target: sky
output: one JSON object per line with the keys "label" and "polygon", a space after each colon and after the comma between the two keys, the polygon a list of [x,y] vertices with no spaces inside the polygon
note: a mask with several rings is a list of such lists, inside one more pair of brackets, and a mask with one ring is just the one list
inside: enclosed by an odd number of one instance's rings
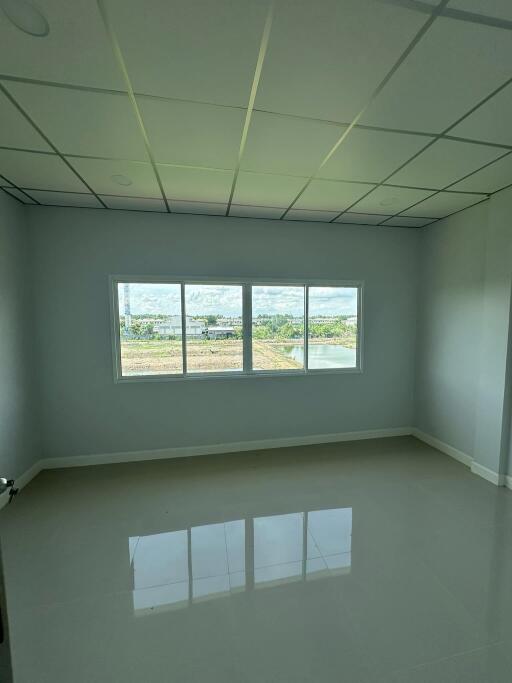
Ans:
{"label": "sky", "polygon": [[[231,317],[242,315],[242,289],[240,285],[185,285],[186,313],[193,316],[213,314]],[[164,314],[173,315],[180,314],[181,298],[179,285],[159,283],[139,283],[130,285],[131,312],[135,315],[146,314]],[[304,296],[302,287],[284,286],[253,286],[253,316],[268,314],[289,314],[300,316],[304,311]],[[310,287],[310,315],[315,316],[344,315],[355,315],[357,311],[357,289],[346,287],[341,288],[317,287]],[[121,315],[124,310],[124,285],[118,285],[119,296],[119,308]]]}

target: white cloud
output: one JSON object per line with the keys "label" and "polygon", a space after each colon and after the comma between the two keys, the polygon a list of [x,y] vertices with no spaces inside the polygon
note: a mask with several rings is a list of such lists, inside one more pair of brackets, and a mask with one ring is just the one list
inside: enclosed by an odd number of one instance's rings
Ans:
{"label": "white cloud", "polygon": [[[189,315],[202,315],[213,314],[231,316],[238,316],[242,314],[242,288],[238,285],[186,285],[186,310]],[[180,313],[181,305],[180,286],[175,284],[157,283],[130,283],[130,301],[132,314],[161,314],[174,315]],[[300,316],[304,311],[304,288],[295,286],[258,286],[253,286],[253,315],[276,314],[289,314]],[[346,287],[310,287],[310,298],[309,307],[311,316],[352,315],[357,314],[357,289]],[[124,309],[124,284],[119,284],[119,306],[121,314]]]}

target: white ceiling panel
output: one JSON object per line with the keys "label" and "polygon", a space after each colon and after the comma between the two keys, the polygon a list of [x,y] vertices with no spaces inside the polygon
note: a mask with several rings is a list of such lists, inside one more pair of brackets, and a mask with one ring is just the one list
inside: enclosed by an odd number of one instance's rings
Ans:
{"label": "white ceiling panel", "polygon": [[10,83],[6,85],[10,92],[61,153],[128,159],[143,161],[148,160],[142,136],[129,100],[127,96],[83,91],[21,83]]}
{"label": "white ceiling panel", "polygon": [[436,19],[432,26],[367,110],[359,123],[426,132],[441,132],[466,113],[481,99],[486,96],[510,77],[510,65],[512,58],[511,32],[493,27],[441,17]]}
{"label": "white ceiling panel", "polygon": [[6,193],[11,195],[25,204],[35,204],[36,202],[32,200],[25,194],[16,188],[12,187],[2,187],[6,192]]}
{"label": "white ceiling panel", "polygon": [[52,192],[36,190],[31,190],[29,194],[41,204],[46,205],[52,205],[76,207],[91,208],[103,208],[101,204],[93,194],[89,193],[76,193]]}
{"label": "white ceiling panel", "polygon": [[368,101],[372,93],[426,20],[426,15],[401,7],[371,0],[282,0],[276,6],[273,28],[256,102],[257,108],[349,123]]}
{"label": "white ceiling panel", "polygon": [[248,206],[236,205],[232,204],[230,210],[230,216],[234,216],[255,218],[278,219],[282,216],[286,209],[286,207],[280,208],[272,207]]}
{"label": "white ceiling panel", "polygon": [[83,192],[87,191],[86,187],[58,156],[19,151],[0,149],[0,173],[19,187],[26,188]]}
{"label": "white ceiling panel", "polygon": [[477,192],[492,193],[512,184],[512,153],[507,155],[491,164],[484,169],[475,173],[449,188],[452,190],[457,190],[465,192]]}
{"label": "white ceiling panel", "polygon": [[512,146],[512,127],[510,123],[512,119],[512,86],[509,85],[489,100],[450,131],[451,135]]}
{"label": "white ceiling panel", "polygon": [[407,208],[416,202],[420,201],[432,194],[432,192],[423,190],[383,186],[378,187],[366,197],[365,197],[353,207],[353,211],[359,213],[377,213],[381,212],[392,213],[397,213]]}
{"label": "white ceiling panel", "polygon": [[285,215],[285,220],[305,221],[328,222],[335,218],[338,212],[334,211],[318,211],[299,209],[292,209]]}
{"label": "white ceiling panel", "polygon": [[412,161],[390,178],[389,182],[395,184],[409,186],[440,189],[458,180],[489,162],[503,155],[503,149],[481,145],[442,139],[433,144]]}
{"label": "white ceiling panel", "polygon": [[161,193],[153,170],[150,164],[128,161],[115,161],[95,159],[71,158],[70,161],[80,174],[97,194],[106,194],[157,198],[161,198]]}
{"label": "white ceiling panel", "polygon": [[289,206],[304,185],[304,179],[300,178],[282,175],[254,173],[242,170],[239,174],[233,199],[233,203],[254,206],[266,206],[270,207]]}
{"label": "white ceiling panel", "polygon": [[190,168],[166,165],[158,165],[159,172],[166,195],[169,200],[184,200],[190,202],[210,202],[224,204],[228,201],[233,175],[233,171]]}
{"label": "white ceiling panel", "polygon": [[178,213],[188,213],[214,215],[220,215],[225,216],[227,208],[227,203],[203,202],[193,202],[189,201],[173,200],[171,203],[171,211]]}
{"label": "white ceiling panel", "polygon": [[226,168],[234,168],[237,162],[243,125],[245,117],[245,111],[235,108],[139,97],[138,102],[155,159],[160,163],[182,164]]}
{"label": "white ceiling panel", "polygon": [[347,209],[365,194],[369,192],[373,186],[369,184],[357,183],[348,183],[340,181],[328,180],[313,180],[299,199],[294,206],[295,209],[323,210],[339,212]]}
{"label": "white ceiling panel", "polygon": [[123,82],[115,61],[96,3],[89,0],[74,0],[70,3],[59,0],[39,0],[34,4],[43,13],[49,25],[49,34],[45,37],[34,37],[19,30],[0,11],[0,68],[2,73],[20,77],[113,89],[123,88]]}
{"label": "white ceiling panel", "polygon": [[337,150],[319,172],[319,177],[325,178],[346,179],[377,183],[382,181],[401,165],[431,141],[429,137],[353,128]]}
{"label": "white ceiling panel", "polygon": [[377,225],[386,219],[388,215],[374,214],[369,214],[349,212],[346,212],[338,218],[336,222],[352,224],[356,224]]}
{"label": "white ceiling panel", "polygon": [[3,146],[44,151],[49,151],[51,149],[41,136],[4,94],[0,92],[0,146]]}
{"label": "white ceiling panel", "polygon": [[387,221],[383,224],[396,227],[414,227],[419,228],[431,223],[436,219],[428,218],[424,218],[409,216],[394,216]]}
{"label": "white ceiling panel", "polygon": [[510,0],[452,0],[449,4],[449,9],[455,9],[496,18],[508,21],[512,21],[512,5]]}
{"label": "white ceiling panel", "polygon": [[239,106],[247,106],[267,10],[267,2],[255,2],[251,0],[193,0],[152,0],[150,4],[136,0],[110,0],[111,15],[135,92]]}
{"label": "white ceiling panel", "polygon": [[163,199],[158,199],[135,197],[102,195],[101,198],[108,208],[112,209],[129,210],[149,211],[160,212],[167,212],[167,210]]}
{"label": "white ceiling panel", "polygon": [[458,193],[441,192],[434,195],[403,213],[407,216],[416,216],[436,218],[440,218],[473,205],[483,200],[482,195]]}
{"label": "white ceiling panel", "polygon": [[260,112],[254,112],[252,119],[242,164],[242,168],[254,171],[311,176],[346,128],[341,126],[318,121],[276,115]]}

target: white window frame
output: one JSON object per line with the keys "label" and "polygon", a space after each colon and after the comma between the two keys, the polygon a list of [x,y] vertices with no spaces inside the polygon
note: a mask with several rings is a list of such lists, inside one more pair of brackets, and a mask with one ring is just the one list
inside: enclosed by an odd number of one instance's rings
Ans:
{"label": "white window frame", "polygon": [[[228,277],[224,278],[186,277],[173,278],[167,277],[133,275],[129,276],[111,275],[109,279],[109,295],[110,303],[112,348],[114,371],[114,381],[118,383],[199,380],[294,376],[308,376],[328,374],[351,374],[363,372],[363,313],[364,281],[344,280],[326,280],[306,278],[300,279],[238,278]],[[137,284],[141,283],[170,284],[181,285],[182,345],[182,373],[151,375],[123,375],[121,361],[119,304],[118,297],[118,285],[123,283]],[[187,372],[185,321],[185,285],[242,285],[243,347],[243,370],[211,372]],[[253,370],[252,363],[252,286],[299,286],[304,288],[304,367],[300,369]],[[357,333],[356,366],[347,368],[308,369],[308,329],[309,287],[343,287],[358,289],[357,304]]]}

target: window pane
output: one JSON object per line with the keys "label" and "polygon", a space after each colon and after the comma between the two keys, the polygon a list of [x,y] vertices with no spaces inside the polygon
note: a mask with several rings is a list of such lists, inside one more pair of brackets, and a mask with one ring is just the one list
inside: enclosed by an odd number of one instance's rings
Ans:
{"label": "window pane", "polygon": [[304,365],[304,286],[252,286],[252,320],[253,370],[279,370],[302,369]]}
{"label": "window pane", "polygon": [[181,315],[181,293],[179,284],[149,283],[118,283],[121,362],[122,376],[145,375],[176,374],[182,373]]}
{"label": "window pane", "polygon": [[242,285],[185,285],[186,336],[187,372],[241,371],[243,367],[242,302]]}
{"label": "window pane", "polygon": [[315,369],[357,367],[357,333],[358,289],[354,287],[309,287],[308,346],[308,369]]}

